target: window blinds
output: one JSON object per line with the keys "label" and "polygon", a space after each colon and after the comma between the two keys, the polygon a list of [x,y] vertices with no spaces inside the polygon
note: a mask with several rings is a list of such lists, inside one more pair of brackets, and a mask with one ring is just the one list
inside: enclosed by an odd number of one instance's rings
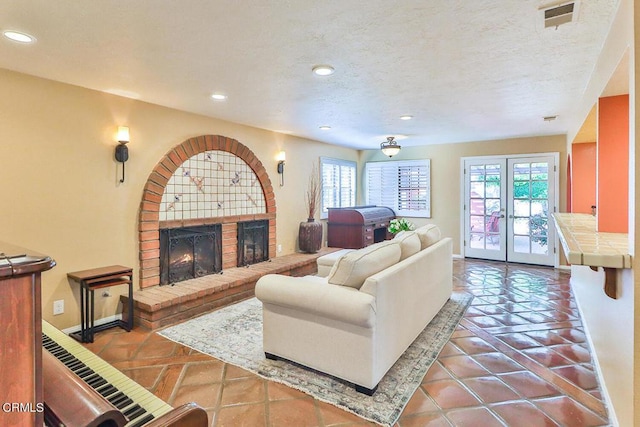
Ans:
{"label": "window blinds", "polygon": [[366,179],[366,196],[367,204],[391,207],[395,212],[397,216],[420,217],[430,217],[430,159],[406,161],[367,162],[365,167]]}
{"label": "window blinds", "polygon": [[328,214],[328,208],[333,207],[347,207],[355,205],[356,171],[355,161],[353,162],[337,159],[326,158],[322,157],[321,162],[322,192],[322,206],[321,217],[326,218]]}

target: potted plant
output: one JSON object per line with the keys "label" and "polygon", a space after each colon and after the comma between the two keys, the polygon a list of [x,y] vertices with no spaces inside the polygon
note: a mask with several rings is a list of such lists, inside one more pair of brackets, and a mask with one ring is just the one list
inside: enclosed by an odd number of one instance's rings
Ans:
{"label": "potted plant", "polygon": [[388,231],[394,235],[402,231],[409,231],[415,228],[414,224],[404,218],[397,218],[391,220],[388,229]]}
{"label": "potted plant", "polygon": [[315,162],[311,169],[311,173],[309,177],[305,200],[308,214],[307,222],[301,222],[299,228],[299,247],[302,252],[315,253],[319,251],[322,245],[323,225],[319,222],[315,222],[315,216],[320,205],[321,189],[321,184],[319,174]]}

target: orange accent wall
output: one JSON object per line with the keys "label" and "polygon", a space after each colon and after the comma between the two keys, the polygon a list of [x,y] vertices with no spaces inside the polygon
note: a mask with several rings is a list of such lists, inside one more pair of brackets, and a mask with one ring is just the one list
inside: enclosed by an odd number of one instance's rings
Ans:
{"label": "orange accent wall", "polygon": [[597,203],[597,228],[599,232],[607,232],[628,233],[628,202],[629,150],[629,95],[623,95],[617,96],[600,98],[598,104],[597,179],[598,198]]}
{"label": "orange accent wall", "polygon": [[596,204],[596,142],[591,143],[581,143],[572,145],[572,167],[571,171],[572,177],[571,202],[571,212],[576,213],[585,213],[592,214],[591,206]]}

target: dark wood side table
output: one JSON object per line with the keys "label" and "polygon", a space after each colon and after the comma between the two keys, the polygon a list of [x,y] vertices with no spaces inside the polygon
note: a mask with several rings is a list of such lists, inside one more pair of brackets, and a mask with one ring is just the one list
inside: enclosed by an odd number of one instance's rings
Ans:
{"label": "dark wood side table", "polygon": [[[80,283],[81,323],[81,330],[70,334],[70,336],[83,343],[92,343],[94,339],[94,333],[106,329],[117,326],[129,331],[133,328],[133,277],[132,268],[116,265],[104,267],[68,273],[67,277]],[[123,320],[116,320],[95,327],[94,323],[94,290],[119,285],[128,283],[128,313],[126,322]]]}

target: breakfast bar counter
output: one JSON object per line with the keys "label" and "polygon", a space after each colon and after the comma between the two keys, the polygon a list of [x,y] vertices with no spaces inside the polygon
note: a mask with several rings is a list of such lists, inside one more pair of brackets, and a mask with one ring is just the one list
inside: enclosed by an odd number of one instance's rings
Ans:
{"label": "breakfast bar counter", "polygon": [[631,268],[632,264],[628,248],[628,233],[609,233],[596,231],[596,218],[588,214],[566,213],[554,213],[553,217],[560,241],[563,247],[568,263],[574,265],[583,265],[588,266],[596,272],[599,266],[604,269],[606,277],[605,286],[605,293],[612,298],[616,298],[616,269]]}

